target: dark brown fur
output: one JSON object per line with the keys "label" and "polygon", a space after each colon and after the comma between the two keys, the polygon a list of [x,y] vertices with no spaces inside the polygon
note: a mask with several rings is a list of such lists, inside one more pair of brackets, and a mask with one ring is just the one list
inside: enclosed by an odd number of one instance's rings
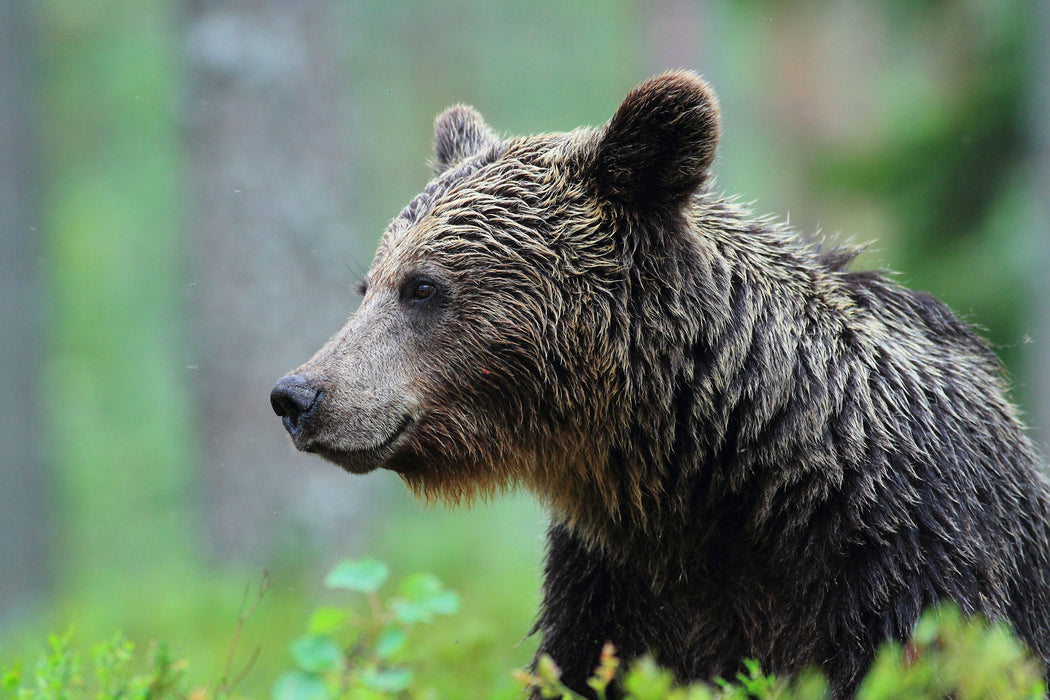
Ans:
{"label": "dark brown fur", "polygon": [[882,274],[848,270],[855,250],[825,250],[772,221],[756,218],[709,188],[708,175],[718,137],[718,109],[710,89],[692,74],[677,71],[653,79],[632,92],[602,129],[500,140],[469,107],[454,107],[436,121],[436,179],[390,224],[369,273],[363,305],[339,335],[274,390],[274,404],[300,449],[315,451],[355,472],[390,467],[417,493],[458,502],[523,484],[552,512],[540,644],[563,667],[568,684],[582,693],[603,642],[613,641],[628,659],[650,651],[684,679],[732,676],[745,656],[780,674],[819,664],[842,696],[852,693],[880,641],[906,637],[922,609],[942,599],[1011,623],[1043,659],[1050,657],[1050,504],[1035,452],[1007,395],[999,364],[980,338],[933,297],[904,289]]}

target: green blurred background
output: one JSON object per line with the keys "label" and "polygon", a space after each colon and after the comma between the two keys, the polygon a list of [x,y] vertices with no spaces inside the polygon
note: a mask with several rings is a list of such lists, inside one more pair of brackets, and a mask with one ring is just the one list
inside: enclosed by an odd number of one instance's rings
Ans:
{"label": "green blurred background", "polygon": [[469,672],[481,686],[514,696],[509,670],[530,661],[535,642],[525,638],[537,603],[544,516],[527,495],[514,493],[456,513],[415,503],[391,474],[351,478],[313,458],[294,454],[268,404],[269,387],[332,335],[357,302],[352,292],[386,223],[427,181],[432,117],[455,101],[471,103],[505,134],[560,130],[606,121],[630,87],[665,68],[692,67],[712,81],[721,99],[724,134],[715,170],[720,187],[808,232],[874,244],[859,265],[889,267],[907,285],[932,291],[985,331],[1005,362],[1042,445],[1050,430],[1050,228],[1050,5],[1044,2],[925,1],[760,3],[723,1],[509,2],[346,0],[184,0],[0,0],[0,490],[0,653],[7,662],[35,651],[44,633],[73,627],[88,641],[122,628],[135,640],[167,639],[200,684],[221,671],[244,588],[267,568],[275,585],[244,632],[262,654],[243,691],[260,698],[288,662],[285,646],[323,595],[319,575],[341,558],[368,554],[389,562],[397,573],[430,570],[462,593],[464,612],[430,634],[457,644],[435,645],[434,683]]}

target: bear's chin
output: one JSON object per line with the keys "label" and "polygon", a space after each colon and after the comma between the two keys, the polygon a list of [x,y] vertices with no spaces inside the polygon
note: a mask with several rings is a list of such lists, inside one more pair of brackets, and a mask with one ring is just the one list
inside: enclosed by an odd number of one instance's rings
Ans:
{"label": "bear's chin", "polygon": [[359,475],[367,474],[381,468],[389,468],[410,437],[414,422],[411,417],[406,416],[396,429],[378,445],[364,448],[345,448],[316,443],[312,443],[301,448],[303,451],[318,455],[324,459],[337,465],[349,473]]}

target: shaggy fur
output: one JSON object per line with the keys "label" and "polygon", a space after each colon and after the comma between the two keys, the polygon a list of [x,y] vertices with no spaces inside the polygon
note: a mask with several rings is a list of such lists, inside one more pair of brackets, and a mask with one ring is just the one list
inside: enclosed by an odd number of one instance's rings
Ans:
{"label": "shaggy fur", "polygon": [[819,664],[841,697],[852,693],[882,640],[907,637],[922,608],[946,598],[970,611],[1009,621],[1041,658],[1050,659],[1050,502],[1034,448],[1008,398],[1000,365],[981,339],[936,299],[900,287],[881,273],[849,271],[854,249],[823,250],[776,223],[753,216],[709,188],[708,174],[718,137],[718,106],[708,87],[692,74],[674,71],[633,90],[605,128],[501,140],[470,107],[454,107],[436,120],[436,177],[387,229],[369,273],[362,306],[339,335],[274,390],[273,402],[299,449],[317,452],[354,472],[393,468],[417,493],[458,502],[523,484],[551,511],[544,602],[536,627],[569,686],[584,694],[603,642],[612,641],[627,659],[650,651],[682,679],[732,677],[746,656],[778,675]]}

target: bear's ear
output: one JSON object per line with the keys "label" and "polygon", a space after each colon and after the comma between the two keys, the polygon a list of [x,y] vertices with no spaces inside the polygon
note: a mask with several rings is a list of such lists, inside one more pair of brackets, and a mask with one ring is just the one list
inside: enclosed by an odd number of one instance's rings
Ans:
{"label": "bear's ear", "polygon": [[598,135],[589,176],[595,183],[600,194],[612,201],[639,208],[677,208],[702,185],[715,155],[719,130],[719,107],[713,92],[696,74],[685,71],[673,71],[652,78],[635,88],[626,98],[610,121]]}
{"label": "bear's ear", "polygon": [[434,159],[433,170],[435,175],[441,174],[457,163],[499,142],[498,137],[488,128],[480,114],[468,105],[456,105],[447,109],[436,118],[435,123]]}

